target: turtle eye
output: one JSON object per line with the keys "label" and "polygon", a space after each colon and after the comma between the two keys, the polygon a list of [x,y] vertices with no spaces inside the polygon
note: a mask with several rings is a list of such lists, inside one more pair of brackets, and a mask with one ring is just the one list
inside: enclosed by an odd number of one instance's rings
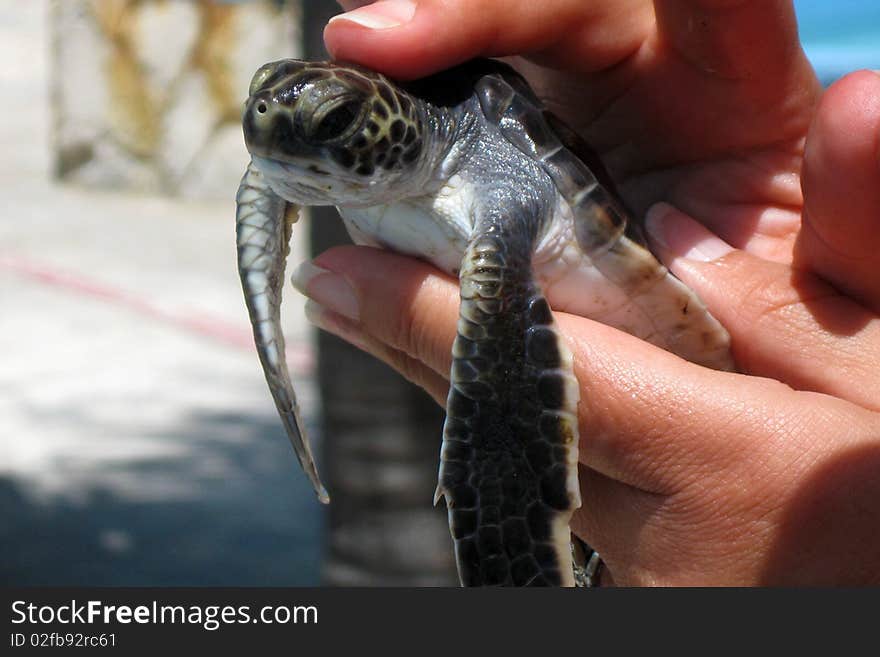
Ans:
{"label": "turtle eye", "polygon": [[313,136],[317,139],[323,141],[329,141],[342,135],[353,124],[360,114],[361,108],[361,103],[357,101],[353,100],[345,103],[333,109],[323,116],[313,131]]}

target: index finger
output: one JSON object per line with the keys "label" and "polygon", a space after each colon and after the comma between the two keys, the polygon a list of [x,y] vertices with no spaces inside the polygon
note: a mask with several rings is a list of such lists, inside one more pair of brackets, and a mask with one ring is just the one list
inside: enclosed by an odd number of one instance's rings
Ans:
{"label": "index finger", "polygon": [[[670,492],[688,482],[681,481],[684,471],[698,474],[722,469],[733,453],[751,446],[757,454],[765,448],[748,436],[764,436],[767,423],[783,428],[784,434],[806,425],[829,421],[829,405],[853,410],[848,403],[828,397],[823,406],[810,401],[814,393],[793,393],[790,388],[772,380],[714,371],[689,363],[650,344],[588,319],[563,313],[554,314],[573,354],[575,371],[582,393],[578,412],[581,431],[581,462],[607,476],[651,492]],[[459,296],[457,283],[429,265],[412,259],[365,247],[336,247],[319,256],[314,263],[323,271],[317,276],[341,275],[357,299],[358,313],[347,312],[364,334],[427,365],[436,372],[447,376],[451,365],[451,345],[456,332]],[[321,297],[314,284],[300,285],[308,295]],[[380,348],[371,352],[382,359],[388,355]],[[802,395],[803,402],[789,403],[792,395]],[[326,305],[333,300],[325,297],[316,300]]]}
{"label": "index finger", "polygon": [[556,66],[583,70],[597,70],[612,66],[631,54],[640,46],[653,24],[653,8],[648,0],[549,0],[538,2],[531,0],[382,0],[374,3],[343,3],[356,9],[333,18],[324,31],[325,45],[334,58],[363,64],[404,79],[422,76],[478,56],[500,56],[541,53]]}

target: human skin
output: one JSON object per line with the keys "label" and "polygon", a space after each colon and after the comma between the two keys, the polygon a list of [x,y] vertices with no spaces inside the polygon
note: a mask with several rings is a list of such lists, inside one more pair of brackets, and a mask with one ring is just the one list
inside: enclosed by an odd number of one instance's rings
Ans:
{"label": "human skin", "polygon": [[[697,292],[730,333],[739,374],[710,371],[592,320],[557,312],[555,317],[571,349],[580,385],[580,479],[584,503],[571,527],[602,554],[607,566],[606,585],[853,585],[880,583],[880,152],[880,75],[869,71],[854,72],[823,92],[800,48],[791,2],[780,0],[425,0],[375,3],[332,21],[325,30],[325,44],[335,58],[358,62],[402,79],[424,75],[476,56],[529,56],[512,60],[529,78],[549,105],[598,149],[635,216],[645,216],[652,245],[672,271]],[[424,262],[365,247],[337,247],[299,269],[293,282],[312,299],[308,313],[313,322],[382,358],[444,404],[458,309],[458,283]],[[346,10],[370,3],[342,2]]]}

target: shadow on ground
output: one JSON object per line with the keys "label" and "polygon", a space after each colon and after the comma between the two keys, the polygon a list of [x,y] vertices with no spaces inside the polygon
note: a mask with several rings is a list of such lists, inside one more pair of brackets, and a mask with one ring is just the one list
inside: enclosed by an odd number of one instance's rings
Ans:
{"label": "shadow on ground", "polygon": [[0,585],[316,585],[319,580],[321,510],[308,483],[299,468],[275,417],[205,413],[194,416],[173,434],[152,437],[186,444],[184,456],[121,461],[113,466],[112,480],[124,485],[90,484],[74,496],[46,496],[34,491],[29,482],[9,477],[0,478]]}

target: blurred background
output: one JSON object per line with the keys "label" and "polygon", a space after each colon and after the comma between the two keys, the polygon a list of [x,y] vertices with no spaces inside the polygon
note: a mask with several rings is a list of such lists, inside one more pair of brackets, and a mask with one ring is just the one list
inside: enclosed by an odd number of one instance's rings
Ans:
{"label": "blurred background", "polygon": [[[177,585],[453,584],[455,580],[445,512],[431,508],[442,415],[430,400],[372,359],[327,335],[315,335],[303,321],[301,297],[288,289],[284,311],[289,363],[334,502],[328,509],[319,506],[280,426],[255,355],[235,269],[232,198],[247,158],[238,124],[239,108],[252,73],[261,63],[282,57],[322,58],[321,28],[338,9],[332,0],[0,0],[0,314],[0,584]],[[825,84],[856,68],[880,68],[880,4],[875,0],[796,0],[806,50]],[[299,261],[345,238],[331,212],[319,211],[295,230],[292,260]]]}

